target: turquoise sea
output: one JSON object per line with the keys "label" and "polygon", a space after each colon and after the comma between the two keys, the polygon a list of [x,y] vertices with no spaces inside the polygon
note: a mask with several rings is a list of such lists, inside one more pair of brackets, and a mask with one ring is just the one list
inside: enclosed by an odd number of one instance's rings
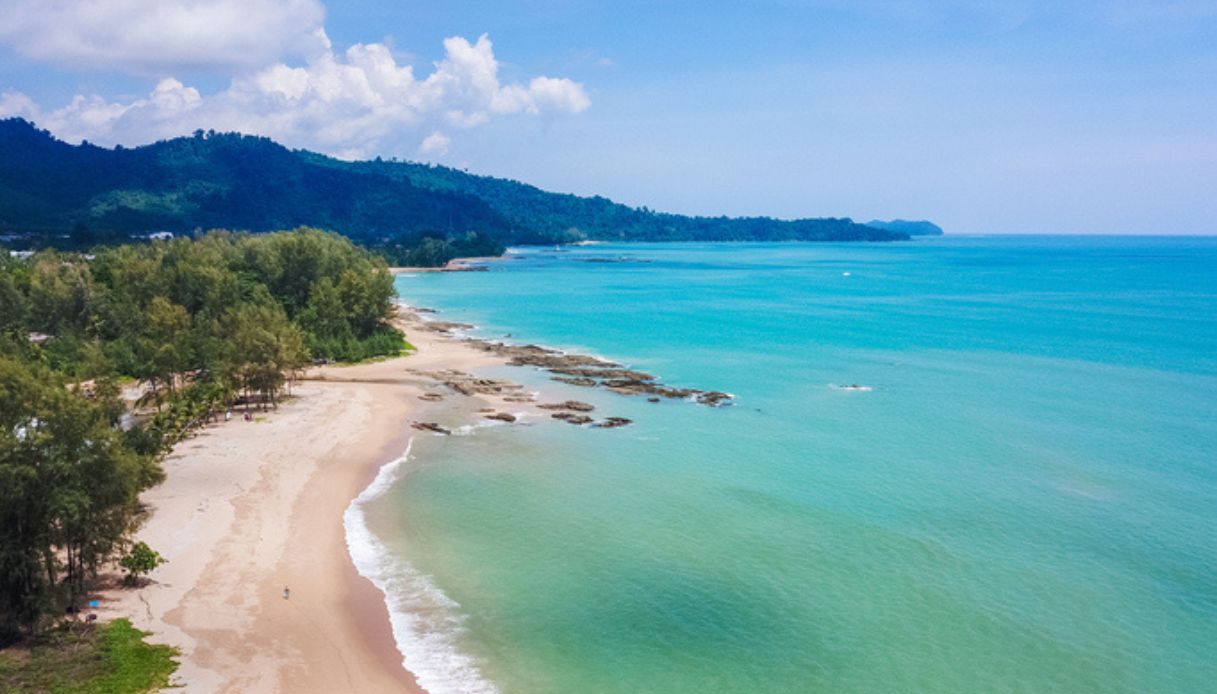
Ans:
{"label": "turquoise sea", "polygon": [[440,309],[442,319],[475,323],[477,334],[591,352],[655,373],[668,384],[729,391],[737,404],[718,410],[679,400],[660,403],[558,384],[537,371],[504,367],[501,373],[556,398],[576,397],[636,423],[618,430],[585,429],[550,421],[462,430],[463,437],[416,436],[409,456],[384,470],[347,519],[358,564],[386,590],[406,662],[432,692],[577,693],[848,692],[1213,692],[1217,686],[1217,238],[946,237],[896,244],[666,244],[518,250],[487,272],[402,276],[396,285],[405,302]]}

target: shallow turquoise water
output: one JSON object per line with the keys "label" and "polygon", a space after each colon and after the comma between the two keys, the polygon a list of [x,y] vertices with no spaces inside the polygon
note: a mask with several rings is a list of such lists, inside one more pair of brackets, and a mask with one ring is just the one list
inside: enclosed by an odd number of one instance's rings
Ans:
{"label": "shallow turquoise water", "polygon": [[[398,563],[397,605],[416,612],[406,659],[435,690],[525,692],[1210,692],[1217,676],[1217,239],[1073,238],[935,238],[897,245],[602,245],[560,253],[530,248],[484,272],[400,277],[397,289],[408,302],[442,309],[443,319],[476,323],[481,334],[592,351],[658,374],[669,384],[732,391],[737,405],[716,410],[680,401],[658,404],[551,383],[537,372],[506,368],[503,373],[560,397],[578,397],[637,424],[604,432],[555,423],[479,429],[459,438],[418,437],[396,484],[366,507],[369,525]],[[867,393],[832,388],[854,382],[874,387]]]}

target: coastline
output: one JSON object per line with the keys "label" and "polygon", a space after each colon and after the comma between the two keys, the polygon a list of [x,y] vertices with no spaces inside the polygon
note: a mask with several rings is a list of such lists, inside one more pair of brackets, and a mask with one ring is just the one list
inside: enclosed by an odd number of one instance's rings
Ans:
{"label": "coastline", "polygon": [[482,271],[488,269],[482,264],[490,262],[497,262],[511,259],[508,254],[497,256],[480,256],[455,258],[449,261],[445,265],[438,267],[398,266],[387,268],[392,275],[404,274],[412,274],[442,272],[459,272]]}
{"label": "coastline", "polygon": [[511,386],[449,396],[437,374],[463,373],[471,379],[477,369],[506,362],[444,333],[419,328],[418,314],[404,310],[397,320],[418,350],[407,356],[351,366],[325,366],[309,370],[287,403],[246,423],[237,411],[231,421],[210,425],[177,446],[164,462],[166,481],[141,497],[150,512],[137,535],[169,560],[139,589],[123,589],[111,575],[96,612],[104,619],[127,616],[155,642],[179,647],[181,666],[172,680],[190,692],[423,692],[393,634],[385,595],[357,569],[349,550],[344,514],[387,464],[401,457],[413,435],[426,435],[410,425],[433,415],[446,421],[477,422],[488,408],[530,410]]}

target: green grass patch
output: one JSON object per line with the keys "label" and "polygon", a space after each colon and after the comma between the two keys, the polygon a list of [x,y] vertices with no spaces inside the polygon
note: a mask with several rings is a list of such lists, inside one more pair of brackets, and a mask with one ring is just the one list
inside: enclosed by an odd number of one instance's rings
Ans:
{"label": "green grass patch", "polygon": [[143,639],[148,634],[137,629],[126,619],[118,619],[108,624],[96,625],[77,624],[58,628],[29,643],[0,651],[0,691],[17,693],[84,694],[130,694],[154,691],[169,685],[169,677],[178,665],[174,659],[178,652],[169,646],[148,644]]}

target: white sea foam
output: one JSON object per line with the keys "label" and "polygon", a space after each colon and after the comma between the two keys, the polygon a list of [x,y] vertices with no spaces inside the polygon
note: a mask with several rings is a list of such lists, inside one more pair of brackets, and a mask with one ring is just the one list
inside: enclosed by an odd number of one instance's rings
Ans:
{"label": "white sea foam", "polygon": [[486,419],[476,423],[463,425],[452,430],[452,436],[469,436],[475,434],[478,429],[506,426],[509,423],[498,420],[494,420]]}
{"label": "white sea foam", "polygon": [[829,384],[829,387],[835,390],[844,391],[869,392],[875,389],[871,386],[854,384],[846,385]]}
{"label": "white sea foam", "polygon": [[482,419],[474,423],[463,425],[452,430],[450,435],[457,436],[469,436],[474,434],[480,429],[495,428],[519,423],[524,416],[528,416],[528,413],[518,412],[513,414],[517,418],[517,422],[507,422],[495,419]]}
{"label": "white sea foam", "polygon": [[389,613],[394,639],[403,658],[403,666],[413,674],[420,685],[431,694],[497,694],[497,687],[483,677],[474,659],[460,650],[456,642],[463,629],[459,605],[402,558],[392,556],[385,545],[371,532],[366,523],[363,507],[386,492],[398,478],[400,468],[408,459],[413,442],[412,438],[403,455],[381,467],[372,483],[349,505],[343,515],[348,551],[359,573],[370,580],[382,593]]}

